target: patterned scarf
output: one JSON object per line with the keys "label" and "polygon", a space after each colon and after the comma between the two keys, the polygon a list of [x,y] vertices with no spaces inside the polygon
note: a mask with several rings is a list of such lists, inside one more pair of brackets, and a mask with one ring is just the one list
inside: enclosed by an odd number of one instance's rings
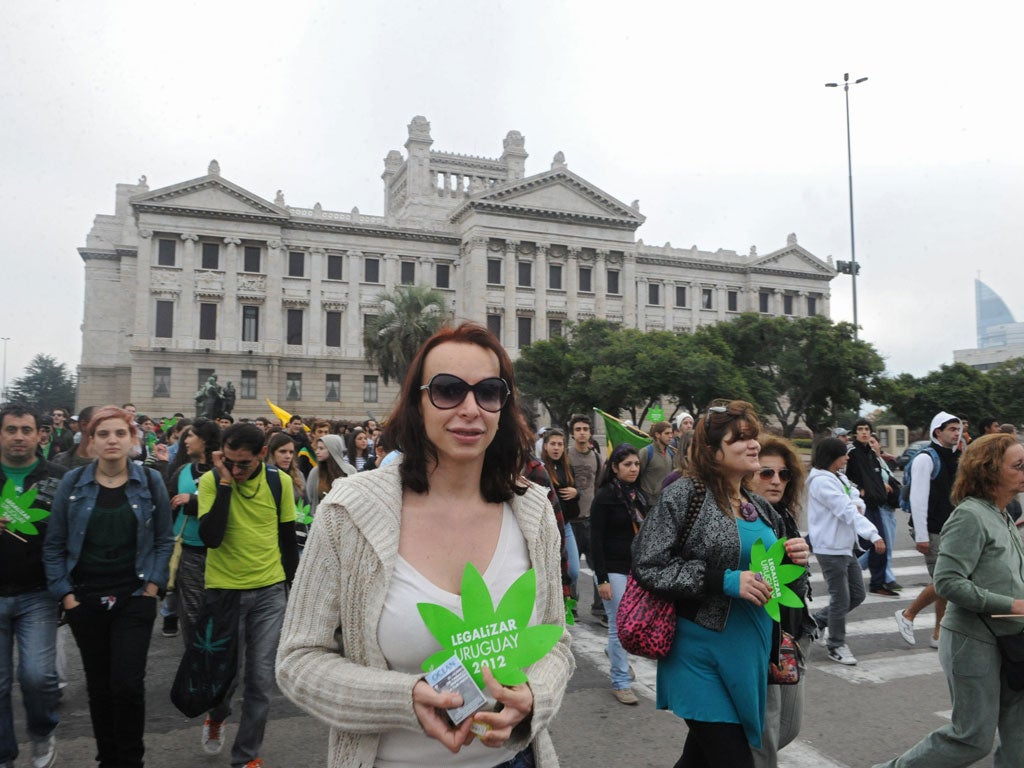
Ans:
{"label": "patterned scarf", "polygon": [[648,502],[638,483],[625,483],[616,476],[611,481],[615,492],[616,498],[624,504],[635,526],[639,527],[643,521],[648,510]]}

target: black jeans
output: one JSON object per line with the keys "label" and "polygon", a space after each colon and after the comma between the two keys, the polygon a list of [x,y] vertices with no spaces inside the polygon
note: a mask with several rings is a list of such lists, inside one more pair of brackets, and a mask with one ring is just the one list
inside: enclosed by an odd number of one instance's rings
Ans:
{"label": "black jeans", "polygon": [[96,742],[99,768],[142,768],[144,752],[143,736],[145,723],[145,677],[147,656],[158,599],[144,596],[122,597],[110,608],[100,602],[99,596],[75,595],[83,603],[66,615],[81,655],[86,678],[91,721]]}
{"label": "black jeans", "polygon": [[736,723],[708,722],[685,719],[689,730],[682,754],[673,768],[754,768],[753,756],[742,725]]}
{"label": "black jeans", "polygon": [[[887,555],[878,553],[872,544],[868,550],[868,566],[870,574],[870,590],[876,590],[882,588],[885,583],[885,575],[887,560]],[[884,527],[880,509],[876,507],[868,507],[864,515],[875,527],[880,535],[883,535]]]}

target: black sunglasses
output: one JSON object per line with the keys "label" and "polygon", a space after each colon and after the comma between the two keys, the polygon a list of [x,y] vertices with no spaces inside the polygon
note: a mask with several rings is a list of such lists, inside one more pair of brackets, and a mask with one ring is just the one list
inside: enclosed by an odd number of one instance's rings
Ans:
{"label": "black sunglasses", "polygon": [[222,462],[229,471],[236,469],[244,473],[252,469],[259,462],[256,460],[241,462],[237,462],[223,457]]}
{"label": "black sunglasses", "polygon": [[[771,480],[776,473],[776,469],[765,467],[758,470],[758,474],[762,480],[766,481]],[[789,482],[793,477],[791,470],[784,468],[777,471],[779,478],[782,482]]]}
{"label": "black sunglasses", "polygon": [[504,379],[496,377],[486,378],[472,385],[452,374],[440,373],[434,375],[428,383],[421,386],[419,390],[426,390],[431,403],[438,409],[445,410],[456,408],[464,401],[468,393],[472,391],[479,407],[484,410],[493,413],[501,411],[510,396],[510,388]]}

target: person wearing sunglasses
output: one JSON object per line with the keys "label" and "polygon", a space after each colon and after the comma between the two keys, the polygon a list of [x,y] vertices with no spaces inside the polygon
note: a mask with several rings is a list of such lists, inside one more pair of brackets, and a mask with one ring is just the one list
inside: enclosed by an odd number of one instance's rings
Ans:
{"label": "person wearing sunglasses", "polygon": [[[332,727],[328,768],[355,765],[514,767],[558,765],[547,727],[558,710],[574,665],[564,624],[559,531],[544,489],[521,478],[530,456],[531,436],[520,411],[511,361],[497,338],[480,325],[466,323],[440,330],[425,342],[411,363],[396,406],[387,421],[385,436],[403,456],[401,462],[357,475],[335,485],[320,504],[290,598],[277,663],[279,685],[285,696]],[[496,603],[514,581],[532,567],[536,576],[536,603],[531,621],[561,627],[560,640],[547,655],[525,670],[529,683],[508,687],[498,684],[484,664],[485,693],[502,707],[476,713],[455,727],[442,710],[462,703],[457,693],[437,693],[423,678],[422,662],[443,648],[422,621],[416,604],[432,602],[461,615],[462,577],[468,562],[476,566]],[[477,738],[470,729],[475,722],[490,728]]]}
{"label": "person wearing sunglasses", "polygon": [[[751,549],[759,539],[767,549],[787,532],[780,515],[761,497],[743,488],[743,480],[760,470],[759,420],[752,405],[740,400],[714,402],[696,424],[686,476],[668,486],[639,529],[632,548],[634,578],[647,589],[675,601],[678,628],[669,655],[658,662],[656,705],[686,719],[689,731],[677,768],[713,765],[754,768],[751,747],[762,747],[769,661],[773,649],[774,623],[764,607],[771,597],[771,587],[750,568]],[[801,537],[787,540],[786,552],[792,563],[806,565],[809,547]]]}
{"label": "person wearing sunglasses", "polygon": [[991,752],[997,730],[1000,741],[992,763],[997,768],[1024,766],[1024,690],[1014,690],[1008,682],[996,637],[1020,635],[1024,621],[1024,545],[1005,508],[1024,488],[1024,448],[1013,436],[993,434],[974,439],[963,452],[950,496],[954,509],[942,527],[942,545],[934,569],[935,592],[949,602],[940,627],[938,656],[949,687],[953,706],[949,723],[926,735],[920,742],[901,755],[875,768],[956,768],[977,764]]}
{"label": "person wearing sunglasses", "polygon": [[[763,433],[758,438],[761,448],[759,459],[760,469],[745,481],[745,486],[752,492],[764,498],[781,515],[788,539],[801,537],[798,524],[802,492],[806,472],[803,460],[789,441]],[[796,685],[768,685],[765,721],[761,748],[753,750],[755,768],[775,768],[778,764],[778,752],[797,737],[801,726],[804,697],[803,675]],[[809,595],[809,577],[807,571],[798,581],[789,585],[805,603],[799,608],[780,606],[780,627],[798,642],[813,631],[815,626],[806,606]],[[802,655],[799,665],[804,668]]]}

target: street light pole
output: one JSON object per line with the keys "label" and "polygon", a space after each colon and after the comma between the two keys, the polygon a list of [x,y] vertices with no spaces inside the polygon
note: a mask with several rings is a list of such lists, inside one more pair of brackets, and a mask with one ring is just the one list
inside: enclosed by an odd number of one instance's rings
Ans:
{"label": "street light pole", "polygon": [[2,380],[2,388],[0,388],[0,402],[1,400],[5,405],[7,401],[7,382],[6,378],[7,360],[7,343],[11,340],[10,337],[0,337],[0,341],[3,341],[3,357]]}
{"label": "street light pole", "polygon": [[[852,159],[849,100],[849,73],[844,73],[843,84],[845,99],[848,165],[848,188],[851,252],[851,260],[849,264],[849,273],[852,279],[853,316],[855,340],[859,332],[857,294],[857,275],[859,271],[859,266],[856,261],[852,175]],[[863,77],[854,81],[854,85],[867,81],[868,77]],[[838,87],[838,83],[825,83],[826,87]],[[844,271],[840,262],[840,272]]]}

